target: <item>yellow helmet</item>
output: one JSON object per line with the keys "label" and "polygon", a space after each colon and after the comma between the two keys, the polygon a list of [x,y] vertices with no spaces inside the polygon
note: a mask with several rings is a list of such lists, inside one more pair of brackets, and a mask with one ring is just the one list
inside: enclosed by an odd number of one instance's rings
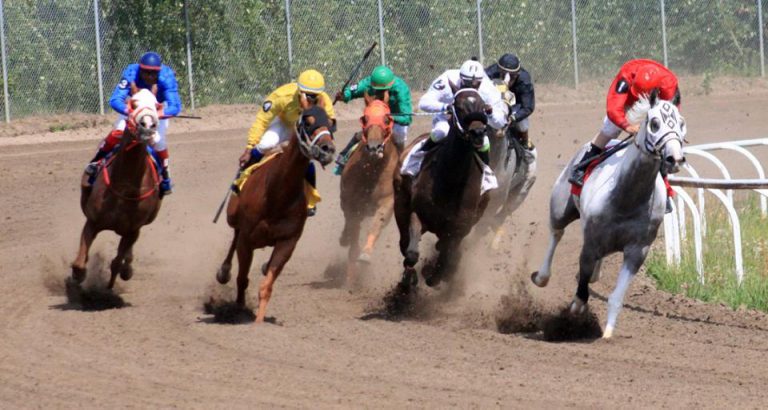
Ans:
{"label": "yellow helmet", "polygon": [[324,91],[325,86],[325,82],[323,77],[321,73],[313,69],[303,71],[299,76],[297,81],[299,90],[306,93],[315,94],[319,93]]}

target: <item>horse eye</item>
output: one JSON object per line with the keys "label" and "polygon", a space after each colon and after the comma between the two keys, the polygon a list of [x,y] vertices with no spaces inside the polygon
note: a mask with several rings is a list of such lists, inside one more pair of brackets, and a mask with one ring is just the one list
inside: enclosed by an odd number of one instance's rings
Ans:
{"label": "horse eye", "polygon": [[660,127],[661,124],[659,119],[658,118],[654,118],[650,120],[649,129],[651,133],[655,133],[659,131]]}

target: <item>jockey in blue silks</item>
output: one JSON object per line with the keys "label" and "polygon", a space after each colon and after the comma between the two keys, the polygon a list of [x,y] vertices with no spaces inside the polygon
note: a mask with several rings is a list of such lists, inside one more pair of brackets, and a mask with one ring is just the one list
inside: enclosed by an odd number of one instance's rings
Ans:
{"label": "jockey in blue silks", "polygon": [[164,107],[158,112],[160,120],[152,146],[157,156],[161,161],[161,171],[162,180],[160,188],[164,196],[171,193],[171,182],[169,174],[169,156],[165,138],[168,126],[168,118],[178,115],[181,111],[182,105],[178,90],[178,85],[174,71],[168,66],[162,63],[162,57],[157,52],[147,52],[142,55],[138,63],[131,64],[126,67],[110,98],[110,105],[120,116],[114,125],[113,129],[101,143],[95,156],[85,169],[86,174],[91,175],[96,171],[98,161],[106,157],[120,141],[125,128],[128,111],[126,102],[130,95],[132,83],[139,89],[145,88],[151,90],[153,86],[157,85],[157,99],[159,103],[163,103]]}

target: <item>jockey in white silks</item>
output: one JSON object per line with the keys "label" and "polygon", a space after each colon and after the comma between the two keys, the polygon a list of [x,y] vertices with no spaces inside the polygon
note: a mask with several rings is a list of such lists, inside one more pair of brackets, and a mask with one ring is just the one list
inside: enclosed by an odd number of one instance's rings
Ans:
{"label": "jockey in white silks", "polygon": [[[433,118],[430,140],[435,143],[445,138],[450,128],[449,117],[446,113],[455,99],[450,83],[459,88],[475,88],[486,103],[488,118],[488,125],[497,129],[501,129],[506,125],[508,113],[508,107],[503,101],[498,91],[491,80],[487,76],[483,66],[477,61],[469,60],[464,62],[459,70],[447,70],[436,79],[419,101],[419,107],[420,111],[438,113]],[[487,153],[490,148],[490,143],[486,135],[483,147],[478,151],[486,154],[481,156],[487,164]],[[432,147],[423,147],[426,151]],[[433,145],[429,143],[424,145]]]}

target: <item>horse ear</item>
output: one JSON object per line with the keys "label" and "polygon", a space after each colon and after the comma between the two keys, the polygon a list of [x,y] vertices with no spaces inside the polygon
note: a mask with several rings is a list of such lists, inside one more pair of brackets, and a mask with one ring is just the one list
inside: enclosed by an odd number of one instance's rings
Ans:
{"label": "horse ear", "polygon": [[364,93],[364,97],[365,105],[368,106],[372,102],[373,98],[369,95],[367,90],[366,89]]}
{"label": "horse ear", "polygon": [[310,106],[309,102],[306,96],[303,92],[299,92],[299,104],[302,110],[307,110]]}
{"label": "horse ear", "polygon": [[452,91],[452,94],[454,94],[454,96],[459,89],[459,87],[450,81],[448,81],[450,87]]}
{"label": "horse ear", "polygon": [[151,88],[151,91],[153,95],[157,96],[158,91],[158,87],[157,84],[153,84]]}
{"label": "horse ear", "polygon": [[367,119],[365,115],[364,115],[360,117],[360,122],[363,127],[365,127],[367,124]]}
{"label": "horse ear", "polygon": [[392,116],[390,115],[386,115],[385,118],[385,125],[389,126],[393,121],[394,121]]}
{"label": "horse ear", "polygon": [[658,100],[659,96],[659,90],[658,88],[654,88],[651,92],[649,99],[650,104],[651,106],[655,106]]}
{"label": "horse ear", "polygon": [[138,93],[139,90],[135,83],[136,82],[131,82],[130,89],[130,95],[134,95],[134,94]]}
{"label": "horse ear", "polygon": [[389,103],[390,95],[389,90],[385,90],[384,93],[384,97],[383,102],[388,105]]}

